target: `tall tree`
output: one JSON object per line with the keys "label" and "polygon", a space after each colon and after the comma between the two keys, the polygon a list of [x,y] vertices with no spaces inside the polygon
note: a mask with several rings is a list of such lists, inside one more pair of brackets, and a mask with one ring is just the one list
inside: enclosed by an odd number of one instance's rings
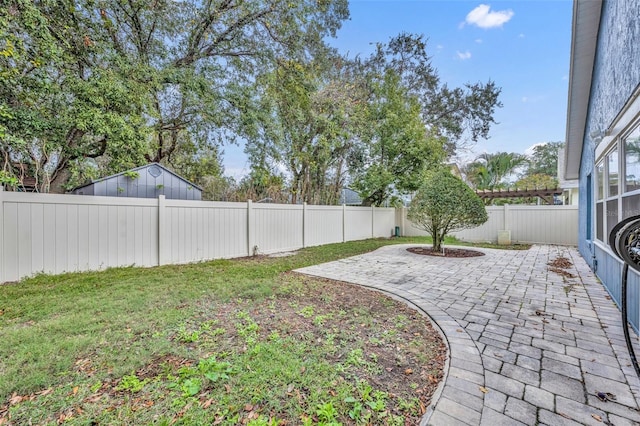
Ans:
{"label": "tall tree", "polygon": [[351,156],[351,175],[353,186],[362,196],[364,205],[381,205],[395,192],[403,194],[415,191],[419,186],[426,170],[439,164],[444,157],[442,138],[435,136],[425,126],[420,114],[420,105],[417,98],[409,94],[407,90],[401,83],[399,75],[394,70],[386,70],[383,80],[373,83],[372,96],[367,107],[367,125],[363,130],[360,143]]}
{"label": "tall tree", "polygon": [[422,120],[432,133],[445,138],[445,147],[449,154],[454,154],[458,147],[473,143],[482,138],[487,138],[491,127],[495,122],[493,115],[496,108],[503,106],[498,98],[501,90],[493,81],[472,83],[468,83],[460,87],[451,88],[441,82],[436,69],[432,66],[430,57],[427,53],[427,41],[423,35],[401,33],[385,44],[378,43],[375,53],[365,61],[365,66],[375,74],[382,76],[389,69],[396,71],[409,94],[415,96],[419,102]]}
{"label": "tall tree", "polygon": [[[424,171],[446,157],[454,154],[459,147],[487,137],[491,126],[494,122],[493,113],[501,104],[498,99],[500,91],[493,82],[469,84],[454,89],[442,84],[427,52],[427,45],[423,36],[402,33],[385,44],[380,43],[372,56],[362,61],[357,61],[370,89],[368,123],[352,158],[350,170],[353,187],[359,191],[366,204],[380,204],[393,192],[405,193],[414,191],[419,187]],[[398,148],[395,152],[390,147]]]}
{"label": "tall tree", "polygon": [[[237,2],[228,0],[184,1],[100,0],[29,2],[25,0],[11,0],[0,16],[0,28],[7,52],[17,46],[7,61],[19,63],[18,72],[2,81],[3,104],[0,125],[4,126],[3,145],[8,164],[16,162],[41,163],[40,172],[51,180],[52,189],[61,190],[68,182],[74,165],[83,166],[87,158],[100,157],[115,168],[123,162],[160,161],[172,157],[184,139],[201,144],[214,144],[233,138],[245,112],[245,99],[258,71],[270,67],[275,56],[303,57],[306,44],[320,43],[324,36],[333,34],[348,15],[347,0],[314,1],[255,0]],[[34,103],[42,106],[42,113],[23,119]],[[55,112],[70,118],[53,123],[44,119]],[[57,132],[48,131],[55,124]],[[35,154],[31,146],[40,147]]]}
{"label": "tall tree", "polygon": [[515,153],[499,152],[494,154],[484,153],[477,157],[477,159],[464,167],[464,173],[468,182],[476,189],[488,189],[490,190],[503,188],[506,184],[505,179],[516,172],[518,168],[526,166],[529,163],[527,157],[521,154]]}
{"label": "tall tree", "polygon": [[344,59],[328,49],[317,49],[311,61],[299,61],[288,59],[278,60],[278,68],[264,76],[265,92],[258,101],[260,105],[255,127],[248,137],[247,152],[254,168],[267,169],[270,164],[280,164],[285,167],[290,177],[291,202],[303,201],[314,204],[332,204],[338,201],[340,190],[345,179],[346,157],[351,147],[354,127],[361,110],[362,91],[351,80],[347,70],[343,66]]}
{"label": "tall tree", "polygon": [[548,142],[546,143],[537,145],[533,148],[533,152],[530,156],[529,166],[526,173],[528,175],[533,175],[540,174],[552,177],[557,177],[558,150],[565,144],[562,142]]}

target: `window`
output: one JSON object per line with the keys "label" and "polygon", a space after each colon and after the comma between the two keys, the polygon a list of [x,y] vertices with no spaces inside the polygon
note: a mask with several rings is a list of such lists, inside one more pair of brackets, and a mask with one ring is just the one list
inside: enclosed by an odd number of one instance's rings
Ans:
{"label": "window", "polygon": [[601,162],[596,166],[597,174],[597,200],[603,200],[604,196],[604,166],[603,162]]}
{"label": "window", "polygon": [[608,235],[618,222],[629,217],[640,215],[640,122],[636,122],[635,127],[612,140],[609,152],[603,155],[595,167],[595,181],[594,189],[596,197],[595,202],[595,233],[596,239],[606,244],[608,240]]}
{"label": "window", "polygon": [[603,235],[604,233],[604,219],[603,215],[604,209],[604,202],[603,204],[604,194],[605,177],[604,170],[605,172],[604,162],[601,161],[596,167],[596,183],[597,187],[596,189],[598,202],[596,204],[596,238],[601,241],[604,241]]}
{"label": "window", "polygon": [[607,155],[607,172],[608,176],[607,177],[608,187],[607,198],[618,195],[619,174],[618,167],[618,152],[616,148]]}
{"label": "window", "polygon": [[630,192],[640,189],[640,127],[638,127],[624,138],[625,166],[625,183],[624,192]]}

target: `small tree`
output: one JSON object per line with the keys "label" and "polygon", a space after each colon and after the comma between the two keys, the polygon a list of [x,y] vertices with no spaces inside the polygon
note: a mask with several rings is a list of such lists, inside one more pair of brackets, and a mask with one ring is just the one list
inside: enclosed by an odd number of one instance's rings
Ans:
{"label": "small tree", "polygon": [[478,226],[486,222],[488,218],[484,205],[481,200],[470,187],[454,175],[447,169],[443,168],[429,173],[409,206],[408,216],[415,226],[430,233],[433,240],[433,251],[440,251],[442,242],[447,233],[461,230]]}

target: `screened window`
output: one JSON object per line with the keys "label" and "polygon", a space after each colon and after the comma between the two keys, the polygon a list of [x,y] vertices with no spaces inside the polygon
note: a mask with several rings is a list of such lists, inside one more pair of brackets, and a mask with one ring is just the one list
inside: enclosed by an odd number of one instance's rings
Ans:
{"label": "screened window", "polygon": [[604,165],[601,161],[597,166],[597,200],[602,200],[604,197]]}
{"label": "screened window", "polygon": [[617,148],[607,155],[608,169],[608,190],[607,197],[617,196],[618,194],[619,175],[618,166],[618,153]]}
{"label": "screened window", "polygon": [[596,238],[601,241],[604,241],[603,234],[604,223],[603,210],[603,202],[596,203]]}
{"label": "screened window", "polygon": [[640,189],[640,127],[638,127],[624,139],[625,165],[625,192],[628,192]]}

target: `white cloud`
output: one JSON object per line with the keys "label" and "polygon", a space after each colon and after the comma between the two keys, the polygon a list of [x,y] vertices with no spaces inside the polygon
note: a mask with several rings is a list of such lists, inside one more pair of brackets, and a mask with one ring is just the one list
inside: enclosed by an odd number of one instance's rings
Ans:
{"label": "white cloud", "polygon": [[474,25],[484,29],[497,28],[501,27],[513,17],[514,13],[513,10],[491,11],[489,5],[481,4],[467,14],[465,21],[467,24]]}
{"label": "white cloud", "polygon": [[456,53],[458,58],[461,60],[466,60],[470,59],[472,55],[471,54],[469,51],[461,52],[457,51]]}
{"label": "white cloud", "polygon": [[439,44],[436,46],[437,51],[438,50],[441,50],[445,47],[443,45]]}
{"label": "white cloud", "polygon": [[484,41],[481,39],[476,39],[475,42],[479,44],[480,44]]}
{"label": "white cloud", "polygon": [[562,80],[567,81],[568,79],[568,75],[564,75],[562,78]]}
{"label": "white cloud", "polygon": [[522,97],[522,102],[525,103],[535,103],[543,101],[548,97],[544,95],[535,95],[533,96],[526,96]]}
{"label": "white cloud", "polygon": [[535,150],[535,148],[539,146],[543,146],[547,144],[549,142],[543,142],[541,143],[536,143],[525,149],[524,154],[528,156],[530,156],[534,154]]}
{"label": "white cloud", "polygon": [[518,38],[525,38],[525,35],[522,33],[521,32],[518,36]]}

